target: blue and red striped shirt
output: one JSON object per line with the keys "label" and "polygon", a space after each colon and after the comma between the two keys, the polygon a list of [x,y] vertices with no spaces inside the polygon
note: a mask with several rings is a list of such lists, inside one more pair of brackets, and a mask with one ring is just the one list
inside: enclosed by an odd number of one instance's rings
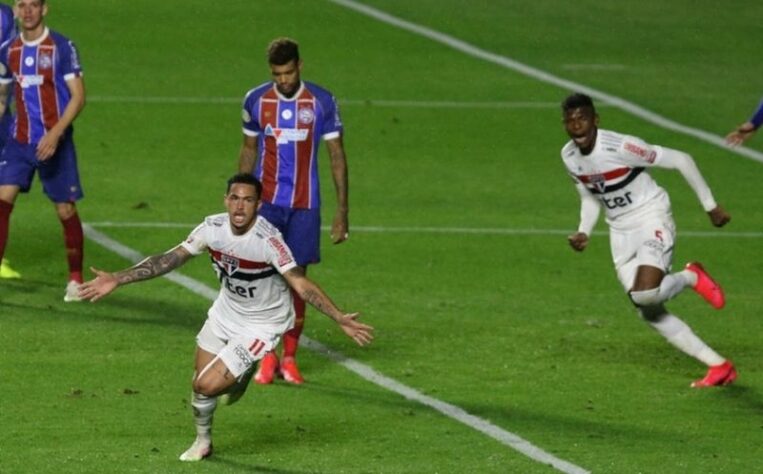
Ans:
{"label": "blue and red striped shirt", "polygon": [[14,82],[14,99],[16,103],[16,113],[11,135],[20,143],[35,144],[57,123],[70,100],[70,94],[66,81],[83,75],[76,48],[72,42],[64,36],[46,28],[42,36],[35,41],[25,42],[20,35],[0,47],[0,84],[7,84]]}
{"label": "blue and red striped shirt", "polygon": [[319,182],[317,161],[320,139],[329,140],[339,137],[344,132],[336,101],[330,92],[312,83],[303,81],[298,91],[289,99],[279,94],[273,82],[263,84],[251,90],[246,94],[243,105],[243,133],[258,139],[258,157],[254,174],[263,184],[263,200],[279,206],[295,208],[318,208],[320,204]]}

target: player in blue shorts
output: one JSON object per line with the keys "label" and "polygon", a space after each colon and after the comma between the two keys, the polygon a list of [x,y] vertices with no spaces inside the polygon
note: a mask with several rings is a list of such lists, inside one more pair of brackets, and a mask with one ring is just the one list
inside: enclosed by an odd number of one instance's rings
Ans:
{"label": "player in blue shorts", "polygon": [[[5,4],[0,4],[0,46],[17,35],[17,30],[15,22],[14,13],[11,7]],[[12,119],[11,109],[8,105],[0,119],[0,154],[4,146],[10,130]],[[20,274],[11,268],[4,258],[0,262],[0,278],[20,278]]]}
{"label": "player in blue shorts", "polygon": [[75,204],[83,195],[80,185],[73,135],[72,123],[85,105],[85,91],[80,62],[74,44],[64,36],[48,29],[44,21],[48,8],[45,0],[16,0],[13,8],[22,33],[0,47],[0,115],[6,111],[12,87],[16,110],[9,137],[0,157],[0,259],[4,256],[8,235],[10,216],[19,193],[30,189],[34,173],[38,174],[45,193],[53,203],[63,227],[69,271],[69,279],[63,301],[79,301],[78,288],[82,282],[83,232]]}

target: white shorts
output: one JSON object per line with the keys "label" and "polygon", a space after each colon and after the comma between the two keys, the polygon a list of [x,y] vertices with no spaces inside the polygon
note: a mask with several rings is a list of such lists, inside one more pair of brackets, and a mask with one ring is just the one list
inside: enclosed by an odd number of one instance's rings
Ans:
{"label": "white shorts", "polygon": [[196,337],[198,347],[219,357],[226,365],[234,377],[238,377],[249,369],[268,352],[275,348],[280,339],[280,335],[262,331],[251,331],[246,334],[239,334],[233,335],[227,334],[223,327],[209,317]]}
{"label": "white shorts", "polygon": [[612,256],[618,278],[626,291],[630,291],[634,284],[638,266],[650,266],[658,268],[666,273],[670,273],[675,239],[675,224],[670,214],[656,217],[644,217],[638,228],[626,231],[610,229],[610,243]]}

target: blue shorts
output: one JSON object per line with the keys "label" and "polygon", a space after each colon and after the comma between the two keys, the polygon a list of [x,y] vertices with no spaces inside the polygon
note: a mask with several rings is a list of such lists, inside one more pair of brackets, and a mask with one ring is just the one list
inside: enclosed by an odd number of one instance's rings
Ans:
{"label": "blue shorts", "polygon": [[73,202],[83,198],[77,167],[76,153],[71,133],[66,133],[61,139],[54,155],[49,159],[42,162],[36,159],[36,144],[22,144],[13,137],[9,137],[0,155],[0,185],[18,185],[22,192],[29,192],[35,171],[37,171],[45,194],[55,203]]}
{"label": "blue shorts", "polygon": [[298,265],[302,267],[320,262],[320,209],[301,209],[277,206],[263,201],[258,213],[276,227],[282,234]]}

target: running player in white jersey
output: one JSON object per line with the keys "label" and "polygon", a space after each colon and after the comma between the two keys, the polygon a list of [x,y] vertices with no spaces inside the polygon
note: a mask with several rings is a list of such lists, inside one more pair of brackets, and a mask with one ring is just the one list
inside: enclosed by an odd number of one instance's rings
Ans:
{"label": "running player in white jersey", "polygon": [[242,397],[257,362],[277,345],[283,333],[293,327],[295,318],[289,286],[306,301],[335,321],[348,336],[361,346],[371,342],[373,327],[355,321],[360,313],[345,313],[338,308],[318,285],[296,270],[297,266],[279,231],[263,218],[257,216],[262,187],[258,180],[248,173],[235,175],[229,180],[225,200],[227,214],[210,215],[182,243],[163,254],[152,256],[125,270],[109,273],[92,268],[97,277],[81,285],[80,296],[95,302],[121,285],[149,279],[165,274],[181,266],[192,257],[208,251],[222,287],[208,314],[208,318],[197,336],[194,377],[192,383],[192,404],[197,434],[195,441],[179,458],[184,461],[198,461],[212,454],[211,424],[218,399],[222,394],[224,403],[230,404]]}
{"label": "running player in white jersey", "polygon": [[598,128],[599,117],[589,96],[580,93],[569,95],[562,104],[564,126],[571,139],[562,149],[562,159],[581,197],[581,218],[577,232],[567,238],[575,251],[585,250],[602,207],[609,227],[611,252],[619,280],[644,319],[674,346],[710,367],[705,377],[692,383],[693,388],[731,384],[738,376],[733,364],[704,343],[683,321],[666,310],[664,303],[688,287],[692,288],[718,310],[725,304],[723,291],[698,262],[689,263],[683,271],[671,273],[675,228],[668,195],[646,172],[647,167],[658,167],[678,170],[694,191],[714,226],[721,227],[730,221],[730,215],[716,203],[710,190],[690,156],[680,151],[648,144],[641,139]]}

